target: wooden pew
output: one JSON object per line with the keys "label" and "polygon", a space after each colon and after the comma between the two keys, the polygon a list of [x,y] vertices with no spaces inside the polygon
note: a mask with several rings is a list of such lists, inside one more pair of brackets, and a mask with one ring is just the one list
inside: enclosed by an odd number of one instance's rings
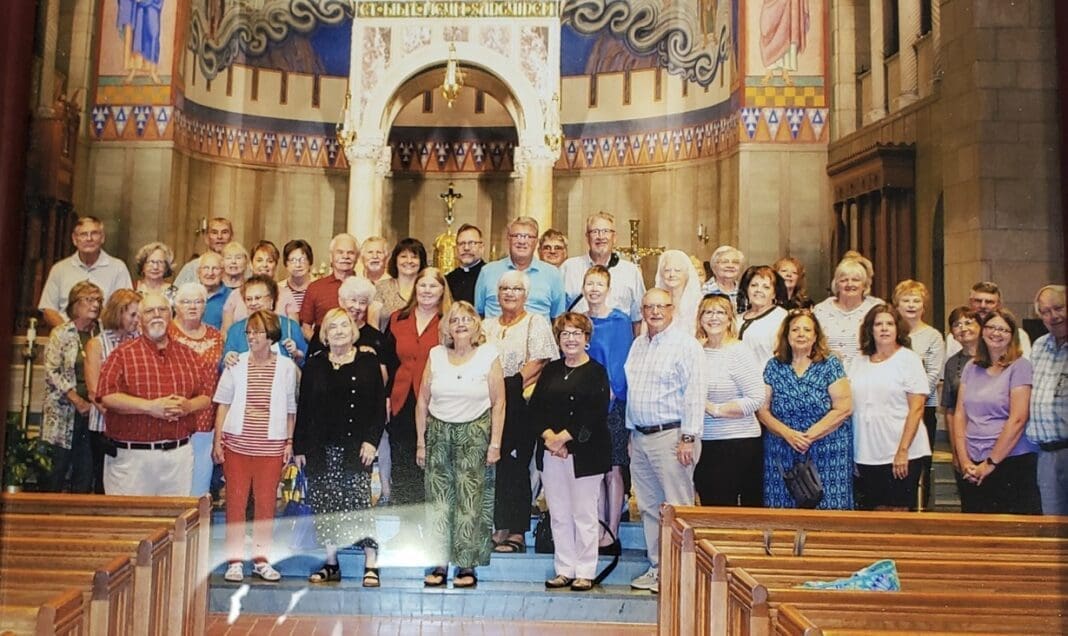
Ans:
{"label": "wooden pew", "polygon": [[183,624],[183,634],[197,636],[204,634],[207,610],[208,579],[211,571],[210,554],[211,530],[211,496],[193,497],[161,497],[86,495],[62,495],[38,493],[0,493],[0,511],[24,514],[62,514],[175,518],[192,508],[198,512],[196,525],[185,528],[188,533],[196,535],[187,538],[190,553],[186,557],[186,563],[195,564],[195,568],[185,570],[183,590],[193,590],[185,605],[188,615]]}
{"label": "wooden pew", "polygon": [[[761,534],[768,529],[793,533],[804,532],[806,537],[805,554],[812,554],[814,531],[838,532],[842,537],[852,533],[922,535],[923,539],[915,541],[916,549],[940,553],[956,550],[956,536],[973,533],[980,527],[991,552],[998,553],[998,538],[1035,538],[1031,551],[1062,558],[1068,550],[1061,541],[1068,533],[1068,517],[999,515],[968,515],[949,513],[923,513],[790,510],[678,506],[666,504],[661,509],[660,592],[658,618],[659,634],[675,636],[692,634],[695,628],[696,604],[696,542],[699,538],[736,531],[753,543],[753,533]],[[848,551],[839,552],[828,547],[822,554],[827,556],[848,555]],[[747,549],[753,551],[761,549],[758,545]]]}
{"label": "wooden pew", "polygon": [[944,613],[937,607],[918,615],[913,609],[900,610],[892,608],[882,608],[877,614],[869,610],[858,611],[841,608],[828,609],[815,607],[801,607],[788,602],[778,606],[773,626],[776,636],[903,636],[921,633],[927,635],[948,634],[1052,634],[1065,633],[1065,618],[1050,615],[1005,614],[992,621],[982,616],[978,621],[971,616],[955,613]]}
{"label": "wooden pew", "polygon": [[43,603],[35,605],[21,605],[13,603],[0,602],[0,632],[7,632],[33,634],[37,636],[83,636],[88,634],[83,595],[77,590],[71,589],[50,598]]}
{"label": "wooden pew", "polygon": [[[732,571],[729,584],[728,633],[766,636],[772,633],[772,623],[779,606],[788,602],[800,608],[818,608],[832,612],[863,612],[873,619],[886,612],[899,612],[920,617],[933,611],[941,615],[965,618],[977,626],[985,628],[996,624],[1007,615],[1027,613],[1030,617],[1042,617],[1046,620],[1059,620],[1068,597],[1060,594],[1036,594],[1032,585],[1021,586],[1014,589],[1000,589],[992,592],[942,591],[932,589],[916,592],[878,592],[784,588],[766,585],[751,575],[743,567]],[[893,627],[893,622],[883,625]]]}
{"label": "wooden pew", "polygon": [[55,567],[69,562],[72,567],[83,567],[87,560],[103,563],[117,555],[126,555],[134,560],[133,621],[133,634],[166,635],[172,607],[171,592],[173,553],[170,533],[161,527],[141,538],[109,539],[83,538],[56,536],[19,536],[11,534],[5,524],[0,553],[0,568],[39,567],[41,563],[52,563]]}
{"label": "wooden pew", "polygon": [[199,613],[206,613],[206,608],[198,605],[198,587],[202,582],[206,587],[207,565],[202,565],[201,534],[201,515],[197,508],[183,510],[175,517],[163,515],[157,516],[132,516],[25,514],[8,512],[0,513],[0,519],[6,532],[16,532],[26,536],[81,536],[89,529],[100,538],[125,538],[134,537],[166,525],[171,534],[173,555],[172,577],[170,588],[172,596],[168,625],[178,627],[171,633],[198,634],[197,624]]}
{"label": "wooden pew", "polygon": [[[133,635],[134,587],[134,566],[128,556],[117,556],[95,569],[0,568],[0,598],[12,599],[24,594],[28,597],[33,594],[44,603],[48,598],[71,589],[81,590],[88,607],[88,626],[91,634],[122,636],[128,634]],[[59,565],[50,561],[47,566]]]}

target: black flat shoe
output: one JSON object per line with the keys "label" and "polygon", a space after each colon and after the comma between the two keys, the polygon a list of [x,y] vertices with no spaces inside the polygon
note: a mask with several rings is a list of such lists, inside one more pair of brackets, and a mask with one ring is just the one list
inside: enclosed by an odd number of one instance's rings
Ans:
{"label": "black flat shoe", "polygon": [[456,573],[453,580],[453,588],[471,588],[476,586],[478,582],[477,576],[474,568],[459,568]]}
{"label": "black flat shoe", "polygon": [[336,582],[341,581],[341,574],[339,564],[324,564],[320,569],[309,576],[309,582],[315,583]]}
{"label": "black flat shoe", "polygon": [[447,570],[445,567],[436,567],[427,574],[424,579],[424,587],[440,587],[446,584]]}
{"label": "black flat shoe", "polygon": [[366,568],[365,566],[362,584],[364,588],[375,588],[380,587],[379,568]]}

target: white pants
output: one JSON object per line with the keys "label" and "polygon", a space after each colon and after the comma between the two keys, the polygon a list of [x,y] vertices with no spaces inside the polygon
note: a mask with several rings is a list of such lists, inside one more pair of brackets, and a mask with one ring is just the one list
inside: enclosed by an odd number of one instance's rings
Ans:
{"label": "white pants", "polygon": [[551,517],[551,527],[555,546],[554,565],[556,574],[571,578],[593,579],[596,574],[598,555],[599,524],[598,509],[600,485],[604,475],[595,475],[575,478],[573,456],[563,459],[553,456],[546,450],[543,459],[542,482]]}
{"label": "white pants", "polygon": [[166,496],[177,496],[188,497],[192,486],[193,457],[192,444],[188,444],[172,450],[144,450],[118,449],[116,457],[105,456],[103,477],[105,493],[109,495]]}
{"label": "white pants", "polygon": [[684,466],[677,460],[676,449],[680,435],[679,429],[675,429],[646,435],[633,430],[630,439],[631,476],[638,507],[641,514],[648,558],[652,567],[657,568],[659,564],[660,548],[660,506],[665,503],[677,505],[693,505],[695,500],[693,477],[695,465],[700,458],[701,443],[693,443],[694,461],[688,466]]}

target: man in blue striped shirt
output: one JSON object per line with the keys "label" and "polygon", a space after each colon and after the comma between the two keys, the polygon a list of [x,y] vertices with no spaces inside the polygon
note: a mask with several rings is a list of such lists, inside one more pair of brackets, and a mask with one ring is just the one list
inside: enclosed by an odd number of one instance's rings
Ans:
{"label": "man in blue striped shirt", "polygon": [[1065,285],[1047,285],[1039,290],[1035,299],[1035,309],[1049,332],[1035,341],[1032,349],[1033,381],[1030,405],[1030,417],[1026,429],[1026,436],[1039,446],[1037,477],[1044,515],[1068,515],[1068,401],[1068,321],[1065,313]]}

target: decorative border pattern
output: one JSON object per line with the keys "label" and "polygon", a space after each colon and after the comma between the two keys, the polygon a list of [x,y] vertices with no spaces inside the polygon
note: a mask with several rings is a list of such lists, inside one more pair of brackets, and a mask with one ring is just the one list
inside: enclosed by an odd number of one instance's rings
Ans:
{"label": "decorative border pattern", "polygon": [[726,117],[705,124],[653,132],[605,136],[576,139],[565,139],[561,156],[555,168],[567,170],[647,166],[726,156],[739,145],[738,115],[732,114]]}
{"label": "decorative border pattern", "polygon": [[348,165],[337,139],[331,134],[285,133],[250,129],[192,119],[179,112],[175,122],[175,139],[176,145],[200,155],[246,165],[314,168],[347,170]]}
{"label": "decorative border pattern", "polygon": [[169,141],[174,139],[174,131],[173,120],[176,114],[174,106],[148,105],[119,105],[97,104],[89,112],[90,135],[93,140],[102,141]]}
{"label": "decorative border pattern", "polygon": [[829,141],[829,131],[826,127],[829,115],[829,108],[801,108],[793,107],[787,108],[775,107],[773,108],[742,108],[740,112],[741,121],[747,142],[766,143],[825,143]]}
{"label": "decorative border pattern", "polygon": [[779,85],[757,86],[745,86],[745,102],[747,106],[760,108],[771,107],[778,107],[823,108],[827,106],[824,87],[820,77],[821,85],[799,85],[787,86]]}

